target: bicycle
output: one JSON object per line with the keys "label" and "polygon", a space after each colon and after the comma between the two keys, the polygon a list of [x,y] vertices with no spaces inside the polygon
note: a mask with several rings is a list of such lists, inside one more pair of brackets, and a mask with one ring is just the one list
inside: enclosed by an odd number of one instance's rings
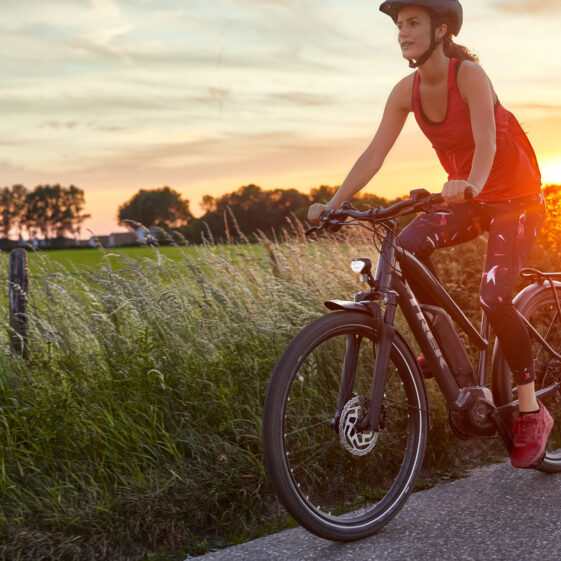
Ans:
{"label": "bicycle", "polygon": [[[398,217],[418,212],[447,212],[435,206],[443,202],[440,195],[417,189],[408,198],[389,207],[357,211],[347,202],[341,210],[325,212],[318,226],[309,229],[307,233],[324,229],[336,231],[343,226],[358,225],[374,231],[374,240],[381,238],[375,275],[369,258],[353,259],[352,267],[370,287],[350,301],[331,300],[324,303],[331,312],[315,320],[294,337],[276,364],[266,395],[263,417],[263,443],[266,468],[280,501],[299,524],[322,538],[347,542],[374,534],[397,514],[413,489],[423,461],[429,424],[429,413],[424,379],[409,341],[394,324],[396,310],[399,306],[445,399],[453,432],[460,438],[500,437],[509,453],[512,448],[511,424],[518,407],[511,373],[497,341],[492,349],[491,390],[485,384],[490,342],[490,327],[484,314],[478,331],[430,271],[397,243]],[[513,299],[529,330],[535,364],[537,397],[546,404],[556,422],[543,457],[531,467],[547,473],[561,472],[561,433],[561,405],[557,402],[561,391],[561,331],[558,324],[561,313],[561,272],[547,273],[525,268],[520,274],[532,282]],[[438,306],[419,304],[407,281],[413,277],[432,297]],[[478,349],[477,370],[473,366],[454,325],[458,326]]]}

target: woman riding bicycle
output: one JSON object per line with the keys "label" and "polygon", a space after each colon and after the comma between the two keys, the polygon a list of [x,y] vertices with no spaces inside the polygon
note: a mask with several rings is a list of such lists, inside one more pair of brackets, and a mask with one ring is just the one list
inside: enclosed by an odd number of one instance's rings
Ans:
{"label": "woman riding bicycle", "polygon": [[[501,105],[489,79],[475,57],[464,47],[453,42],[452,35],[458,35],[463,19],[462,7],[457,0],[403,0],[382,2],[380,10],[392,17],[398,28],[398,39],[403,56],[416,71],[403,79],[395,86],[388,99],[381,123],[371,143],[355,164],[339,189],[327,204],[312,204],[307,218],[316,223],[324,210],[337,209],[365,186],[378,171],[402,129],[408,114],[412,111],[422,131],[431,142],[449,177],[441,192],[447,206],[447,213],[423,213],[404,229],[399,238],[401,246],[415,255],[435,274],[430,255],[436,249],[466,242],[488,230],[489,236],[486,260],[480,288],[480,302],[498,338],[518,388],[519,414],[513,426],[514,445],[510,460],[515,467],[529,467],[543,454],[553,421],[545,407],[536,399],[534,383],[535,378],[529,334],[512,301],[515,282],[543,223],[546,208],[541,193],[541,176],[533,149],[515,117]],[[466,202],[463,195],[467,187],[473,191],[474,199]],[[417,286],[412,287],[424,303],[430,303]]]}

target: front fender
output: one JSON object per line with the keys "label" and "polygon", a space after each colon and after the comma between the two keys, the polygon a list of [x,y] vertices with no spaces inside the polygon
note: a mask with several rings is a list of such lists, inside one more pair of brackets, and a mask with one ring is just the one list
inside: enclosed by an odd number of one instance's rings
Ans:
{"label": "front fender", "polygon": [[377,303],[369,301],[358,302],[339,300],[332,300],[324,302],[324,305],[330,310],[350,310],[365,313],[377,319],[381,316],[380,307]]}

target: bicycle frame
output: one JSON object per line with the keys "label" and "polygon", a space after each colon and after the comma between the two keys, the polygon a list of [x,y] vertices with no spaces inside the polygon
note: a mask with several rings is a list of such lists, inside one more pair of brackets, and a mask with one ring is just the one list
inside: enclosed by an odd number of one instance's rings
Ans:
{"label": "bicycle frame", "polygon": [[[417,283],[427,292],[440,308],[446,311],[479,350],[478,364],[475,374],[478,388],[484,389],[488,358],[490,327],[484,312],[480,331],[476,329],[456,303],[435,277],[414,255],[399,247],[397,241],[396,222],[394,218],[389,223],[381,245],[372,292],[359,295],[358,301],[364,301],[367,295],[377,295],[379,303],[368,302],[370,308],[379,307],[377,313],[373,314],[380,337],[370,393],[370,405],[365,416],[358,425],[359,430],[379,429],[383,421],[381,417],[383,393],[389,356],[395,331],[393,324],[397,305],[401,308],[406,320],[426,359],[433,375],[445,398],[448,410],[458,405],[463,386],[457,380],[451,370],[426,319],[414,293],[406,279],[414,277]],[[516,400],[508,404],[494,409],[495,422],[508,450],[512,447],[512,438],[506,422],[510,415],[519,408]],[[537,397],[542,399],[559,390],[559,382],[536,392]],[[348,374],[341,381],[339,400],[345,400],[348,384],[352,384]],[[561,357],[537,334],[543,348],[557,358]],[[357,358],[353,356],[353,348],[350,344],[345,364],[350,364]],[[556,296],[559,317],[561,317],[561,306]],[[382,318],[381,304],[385,305],[385,311]],[[532,331],[531,324],[524,319]]]}

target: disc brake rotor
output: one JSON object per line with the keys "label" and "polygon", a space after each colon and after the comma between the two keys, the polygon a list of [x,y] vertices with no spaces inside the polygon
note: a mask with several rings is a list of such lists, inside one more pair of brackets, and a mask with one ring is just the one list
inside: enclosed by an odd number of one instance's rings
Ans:
{"label": "disc brake rotor", "polygon": [[344,407],[339,422],[339,437],[341,445],[350,453],[357,456],[363,456],[369,453],[374,447],[379,436],[379,432],[373,431],[367,431],[357,432],[356,427],[357,423],[362,419],[365,413],[367,403],[366,399],[360,396],[355,396],[348,401]]}

